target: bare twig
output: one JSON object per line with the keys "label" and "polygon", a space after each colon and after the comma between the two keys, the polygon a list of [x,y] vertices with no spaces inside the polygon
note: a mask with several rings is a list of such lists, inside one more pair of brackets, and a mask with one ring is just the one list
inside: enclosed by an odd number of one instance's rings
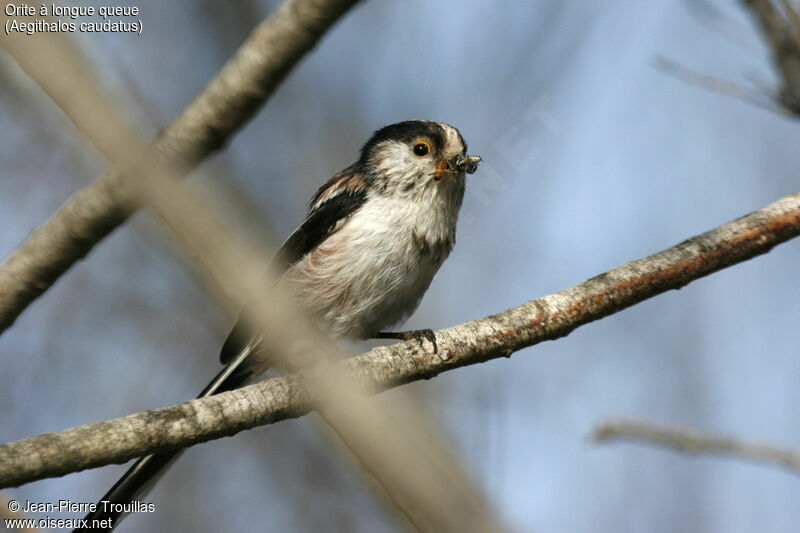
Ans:
{"label": "bare twig", "polygon": [[[184,174],[212,152],[218,149],[249,120],[303,56],[312,49],[322,36],[358,0],[289,0],[276,12],[256,28],[238,51],[190,104],[151,144],[154,149],[168,159],[182,162]],[[69,268],[130,215],[137,204],[121,186],[119,172],[112,170],[94,184],[75,194],[46,222],[0,264],[0,333],[8,328],[29,304],[45,291]]]}
{"label": "bare twig", "polygon": [[[519,349],[567,335],[577,327],[612,314],[665,291],[680,288],[692,281],[729,266],[767,252],[774,246],[800,234],[800,193],[795,193],[759,210],[651,256],[627,263],[561,292],[534,300],[503,312],[436,332],[439,353],[424,352],[416,341],[381,347],[339,364],[339,368],[368,392],[376,392],[421,379],[428,379],[448,370],[510,355]],[[312,408],[305,378],[299,375],[289,375],[216,396],[0,445],[0,487],[17,485],[111,463],[119,463],[144,454],[178,448],[233,434],[245,429],[303,415]]]}
{"label": "bare twig", "polygon": [[628,440],[641,441],[693,454],[717,454],[730,455],[750,460],[769,463],[789,469],[796,474],[800,474],[800,450],[783,448],[768,444],[747,442],[732,437],[716,435],[688,428],[664,425],[642,420],[616,419],[604,422],[592,431],[592,439],[596,442],[606,442],[616,440]]}
{"label": "bare twig", "polygon": [[800,36],[797,32],[796,19],[796,13],[790,6],[785,16],[774,6],[772,0],[743,0],[754,16],[771,47],[773,59],[780,72],[783,79],[783,86],[779,100],[782,105],[793,114],[800,115]]}
{"label": "bare twig", "polygon": [[708,74],[696,71],[660,55],[654,58],[653,65],[659,70],[688,84],[720,94],[741,100],[756,106],[775,112],[786,114],[790,112],[777,103],[773,90],[761,88],[757,90],[749,89],[733,82],[717,78]]}

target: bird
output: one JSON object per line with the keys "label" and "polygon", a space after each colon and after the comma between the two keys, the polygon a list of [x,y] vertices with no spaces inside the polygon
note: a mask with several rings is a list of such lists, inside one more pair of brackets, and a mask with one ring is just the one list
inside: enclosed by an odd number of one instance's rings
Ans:
{"label": "bird", "polygon": [[[384,331],[405,321],[416,309],[433,278],[455,245],[456,226],[465,191],[466,174],[475,174],[482,157],[467,154],[467,144],[458,129],[445,123],[426,120],[409,120],[388,125],[374,132],[361,149],[357,161],[326,181],[312,197],[306,217],[280,247],[268,267],[295,306],[332,338],[356,340],[372,338],[429,341],[435,351],[439,350],[432,330]],[[183,450],[140,457],[95,506],[76,531],[113,529],[126,514],[137,511],[139,501]],[[219,355],[224,368],[200,393],[199,398],[239,388],[261,375],[272,366],[265,344],[269,341],[249,329],[240,318],[226,339]]]}

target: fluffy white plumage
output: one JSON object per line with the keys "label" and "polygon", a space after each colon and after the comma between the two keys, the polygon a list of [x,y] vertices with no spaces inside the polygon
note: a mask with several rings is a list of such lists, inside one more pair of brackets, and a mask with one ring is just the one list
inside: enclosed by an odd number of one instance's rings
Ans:
{"label": "fluffy white plumage", "polygon": [[[437,148],[431,139],[419,138],[381,141],[372,148],[367,163],[371,175],[365,177],[369,185],[365,203],[351,215],[339,223],[335,231],[313,250],[288,269],[281,282],[290,292],[299,307],[317,318],[321,326],[336,337],[365,338],[403,321],[415,310],[433,278],[454,245],[457,220],[464,193],[465,172],[451,170],[437,175],[437,163],[465,155],[466,148],[459,132],[447,124],[435,123],[442,133]],[[432,146],[430,155],[418,156],[412,150],[417,142],[428,142]]]}

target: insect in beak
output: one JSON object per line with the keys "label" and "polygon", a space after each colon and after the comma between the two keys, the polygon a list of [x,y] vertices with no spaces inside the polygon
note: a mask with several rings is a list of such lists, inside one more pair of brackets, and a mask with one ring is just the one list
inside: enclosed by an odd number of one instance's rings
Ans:
{"label": "insect in beak", "polygon": [[441,179],[446,173],[452,173],[456,174],[463,173],[473,174],[477,169],[478,165],[482,160],[481,156],[473,155],[465,156],[460,155],[448,160],[441,160],[436,163],[434,178],[437,181]]}
{"label": "insect in beak", "polygon": [[477,169],[479,164],[483,159],[478,155],[474,155],[462,156],[460,155],[455,158],[454,166],[457,172],[464,172],[470,174],[475,173]]}

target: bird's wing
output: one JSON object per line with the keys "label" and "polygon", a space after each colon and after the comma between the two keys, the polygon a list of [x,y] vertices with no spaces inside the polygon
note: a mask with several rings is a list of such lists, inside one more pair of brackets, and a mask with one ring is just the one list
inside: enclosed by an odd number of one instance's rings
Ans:
{"label": "bird's wing", "polygon": [[304,221],[281,246],[273,259],[271,267],[274,275],[281,276],[289,268],[338,229],[345,220],[366,202],[367,181],[362,174],[347,169],[336,175],[319,189],[312,201],[309,213]]}
{"label": "bird's wing", "polygon": [[[291,267],[338,229],[356,211],[365,203],[367,194],[367,181],[363,174],[356,171],[351,167],[333,177],[318,190],[311,204],[310,210],[304,221],[289,237],[282,245],[271,262],[270,269],[273,275],[280,277]],[[240,318],[227,338],[221,350],[220,359],[223,364],[229,363],[250,340],[252,336]]]}

